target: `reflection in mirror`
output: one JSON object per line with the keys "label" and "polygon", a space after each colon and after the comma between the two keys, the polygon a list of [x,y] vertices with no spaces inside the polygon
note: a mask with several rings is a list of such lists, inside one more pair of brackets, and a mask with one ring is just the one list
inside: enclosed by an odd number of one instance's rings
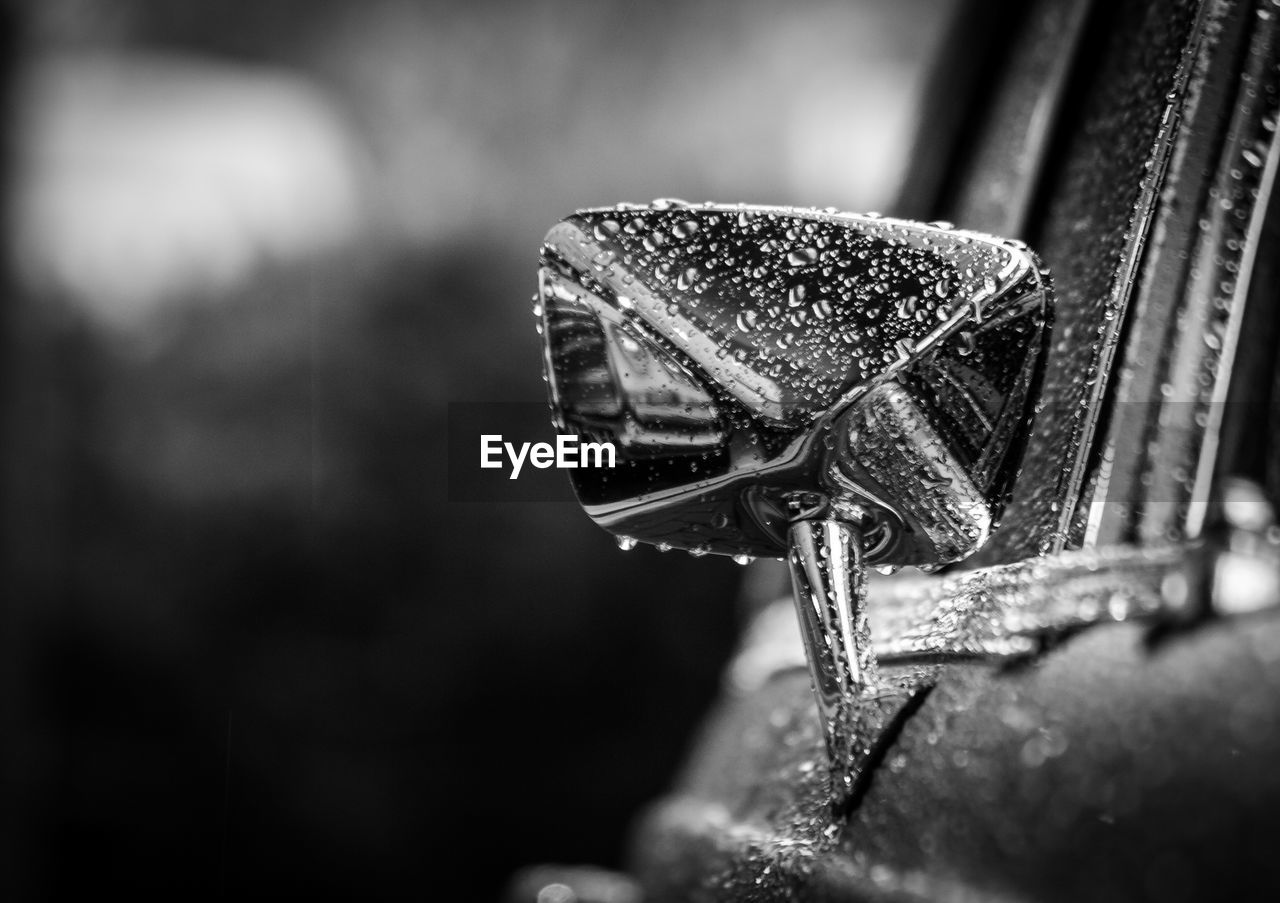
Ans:
{"label": "reflection in mirror", "polygon": [[600,525],[631,540],[742,557],[783,554],[790,523],[834,515],[863,531],[870,563],[936,565],[962,560],[983,544],[998,520],[1025,431],[1045,334],[1047,295],[1036,260],[1021,245],[948,227],[826,211],[664,202],[579,212],[551,230],[544,244],[540,307],[552,406],[560,427],[615,442],[620,452],[617,469],[573,473],[579,498]]}

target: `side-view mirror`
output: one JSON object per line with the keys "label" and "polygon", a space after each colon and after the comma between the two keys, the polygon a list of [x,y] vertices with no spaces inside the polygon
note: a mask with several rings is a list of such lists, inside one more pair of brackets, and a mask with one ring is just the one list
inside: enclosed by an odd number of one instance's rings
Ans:
{"label": "side-view mirror", "polygon": [[700,554],[787,557],[831,759],[837,801],[852,794],[860,772],[850,719],[858,697],[880,692],[863,601],[866,566],[936,568],[963,560],[983,546],[997,525],[1020,461],[1037,392],[1051,302],[1046,274],[1025,245],[949,226],[818,210],[660,201],[580,211],[553,227],[544,241],[538,300],[552,408],[558,428],[615,448],[616,466],[572,471],[577,496],[589,515],[627,547],[638,541]]}

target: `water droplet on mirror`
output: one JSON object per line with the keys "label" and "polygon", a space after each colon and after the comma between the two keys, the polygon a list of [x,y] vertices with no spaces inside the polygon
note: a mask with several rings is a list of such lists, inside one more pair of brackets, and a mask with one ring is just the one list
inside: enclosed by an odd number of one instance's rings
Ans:
{"label": "water droplet on mirror", "polygon": [[620,229],[620,225],[617,221],[611,220],[604,220],[593,227],[593,235],[597,241],[603,241],[607,239],[611,236],[617,234]]}
{"label": "water droplet on mirror", "polygon": [[616,542],[619,549],[623,551],[631,551],[638,545],[637,540],[631,537],[625,536],[616,536]]}

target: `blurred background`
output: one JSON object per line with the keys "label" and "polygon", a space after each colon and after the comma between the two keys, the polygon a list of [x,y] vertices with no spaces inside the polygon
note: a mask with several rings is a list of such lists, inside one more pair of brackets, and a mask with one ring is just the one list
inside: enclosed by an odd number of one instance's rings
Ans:
{"label": "blurred background", "polygon": [[540,236],[573,208],[665,196],[913,213],[902,205],[909,156],[929,136],[920,96],[955,6],[950,0],[635,3],[226,0],[35,0],[6,5],[7,172],[0,497],[3,521],[0,713],[4,786],[0,875],[7,899],[50,899],[108,890],[181,899],[303,894],[314,899],[496,899],[514,869],[538,862],[621,863],[629,818],[669,783],[734,645],[745,570],[729,562],[638,550],[624,557],[571,500],[510,504],[471,502],[445,479],[448,403],[540,401],[540,350],[529,312]]}

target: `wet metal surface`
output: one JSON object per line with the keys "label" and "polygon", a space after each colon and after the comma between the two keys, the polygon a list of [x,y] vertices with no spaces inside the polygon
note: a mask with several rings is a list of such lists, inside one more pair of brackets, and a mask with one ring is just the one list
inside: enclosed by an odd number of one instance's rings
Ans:
{"label": "wet metal surface", "polygon": [[1041,399],[1041,412],[1001,530],[980,556],[982,563],[1001,563],[1063,549],[1082,482],[1099,405],[1132,289],[1131,281],[1147,236],[1150,212],[1164,173],[1182,101],[1181,88],[1196,45],[1199,3],[1163,2],[1108,4],[1092,38],[1101,44],[1095,66],[1085,73],[1064,113],[1064,143],[1046,170],[1042,224],[1026,235],[1055,275],[1057,301]]}
{"label": "wet metal surface", "polygon": [[552,229],[545,240],[538,305],[553,410],[560,428],[618,448],[618,467],[574,472],[577,496],[597,523],[619,536],[701,553],[778,556],[786,550],[786,527],[797,520],[833,516],[859,527],[870,564],[934,565],[961,560],[983,544],[996,523],[1026,435],[1026,421],[1038,378],[1049,302],[1047,280],[1025,245],[934,224],[824,211],[660,201],[579,212]]}
{"label": "wet metal surface", "polygon": [[[1178,165],[1158,209],[1157,234],[1137,296],[1134,321],[1120,372],[1111,424],[1103,449],[1087,523],[1078,530],[1086,542],[1103,544],[1127,541],[1162,542],[1201,535],[1215,485],[1225,475],[1217,453],[1220,434],[1229,415],[1228,397],[1242,325],[1249,316],[1255,339],[1274,330],[1275,315],[1266,284],[1248,310],[1256,254],[1274,254],[1274,239],[1262,248],[1262,228],[1277,169],[1276,118],[1280,108],[1280,74],[1275,63],[1279,29],[1274,9],[1263,3],[1255,12],[1246,5],[1214,4],[1212,20],[1198,59],[1186,120],[1176,146]],[[1262,360],[1258,365],[1246,378],[1259,381],[1270,379],[1270,366]],[[1233,442],[1257,423],[1234,424]],[[1260,386],[1240,386],[1246,393],[1257,394]]]}

